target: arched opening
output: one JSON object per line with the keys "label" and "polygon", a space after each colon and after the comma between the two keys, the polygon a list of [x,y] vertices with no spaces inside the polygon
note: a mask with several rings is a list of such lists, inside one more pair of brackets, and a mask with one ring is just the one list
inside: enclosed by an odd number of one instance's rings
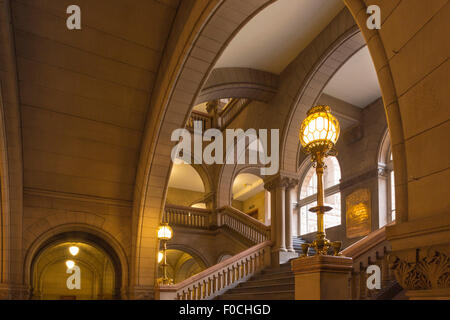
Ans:
{"label": "arched opening", "polygon": [[173,163],[168,185],[168,189],[166,201],[167,204],[186,206],[193,206],[202,203],[204,204],[204,199],[206,195],[205,190],[205,185],[199,173],[189,164],[182,162],[178,163]]}
{"label": "arched opening", "polygon": [[270,198],[268,198],[268,193],[264,188],[264,181],[258,176],[254,174],[245,172],[237,175],[234,180],[232,186],[232,206],[237,209],[258,220],[264,223],[268,223],[270,220]]}
{"label": "arched opening", "polygon": [[[155,98],[159,105],[166,110],[176,110],[180,114],[186,114],[191,110],[197,94],[212,68],[212,64],[216,61],[220,54],[225,48],[226,43],[231,37],[223,37],[223,41],[218,39],[217,49],[213,49],[215,55],[211,55],[211,61],[205,64],[204,68],[199,73],[198,80],[194,80],[196,85],[190,82],[189,89],[186,89],[186,81],[193,81],[190,79],[183,80],[182,76],[188,73],[187,68],[180,70],[180,77],[175,79],[169,85],[172,94],[161,94]],[[144,181],[142,190],[136,190],[139,192],[138,197],[143,200],[136,212],[137,217],[136,221],[140,221],[135,225],[149,225],[155,227],[153,216],[163,213],[160,206],[164,204],[162,200],[157,206],[149,206],[151,214],[143,215],[143,209],[148,201],[147,199],[151,199],[156,202],[159,199],[164,199],[165,191],[158,188],[152,188],[148,187],[148,183]],[[155,261],[154,253],[145,253],[141,248],[149,247],[148,242],[151,240],[146,240],[139,231],[138,233],[136,242],[142,243],[142,246],[137,246],[137,250],[136,254],[137,259],[142,259],[142,264],[137,263],[136,266],[140,271],[152,267],[145,261]],[[149,172],[144,178],[148,181],[157,181],[163,175],[168,176],[170,165],[164,166],[159,164],[154,166],[153,163],[141,163],[140,166]],[[343,18],[339,24],[340,28],[337,30],[327,31],[331,35],[329,40],[335,42],[342,42],[341,31],[348,31],[345,28],[351,29],[355,27],[353,19],[346,19],[350,15],[345,13],[339,16]],[[169,132],[173,129],[179,127],[182,123],[179,125],[172,120],[168,121],[168,116],[158,108],[154,113],[156,117],[160,113],[156,122],[161,123],[160,129],[164,132]],[[146,152],[152,152],[160,147],[164,148],[172,145],[169,140],[165,135],[159,135],[157,142],[152,145]],[[286,158],[288,162],[293,162],[286,165],[282,165],[282,169],[295,171],[298,160],[294,155],[296,150],[288,152]],[[266,2],[262,1],[255,6],[254,11],[250,14],[244,16],[243,20],[248,20],[266,5],[271,4],[270,0]],[[309,65],[306,65],[304,70],[298,73],[301,83],[309,83],[309,80],[302,78],[301,73],[310,74]],[[230,34],[235,34],[238,29],[248,21],[240,21],[238,26],[231,31]],[[326,50],[318,51],[316,55],[328,57],[330,53]],[[394,104],[394,116],[389,118],[399,119],[398,114],[398,106]],[[172,99],[172,97],[177,96],[178,92],[183,92],[183,102],[179,99]],[[385,53],[383,49],[377,49],[374,44],[370,49],[376,52]],[[306,52],[304,62],[314,61]],[[182,60],[188,65],[193,59],[189,56]],[[378,71],[385,59],[379,59],[383,61],[378,61],[377,69]],[[201,32],[209,31],[210,24],[208,23]],[[394,86],[387,84],[383,88],[387,91]],[[296,142],[298,142],[297,134],[298,130],[294,129],[294,134]],[[197,43],[192,40],[194,51],[197,47]],[[287,145],[291,145],[289,139],[285,138]],[[147,144],[143,146],[144,150],[151,145]],[[225,197],[227,202],[232,197]],[[221,10],[217,10],[217,14],[221,13]],[[396,137],[402,138],[402,135],[397,135]],[[324,19],[316,19],[316,21],[321,21]],[[328,42],[321,44],[327,46]],[[181,118],[180,122],[186,123]],[[137,272],[137,274],[143,274],[143,272]],[[388,80],[383,83],[390,83]],[[250,8],[246,11],[251,12]],[[291,143],[296,146],[298,144]],[[357,12],[360,12],[359,7]],[[338,39],[335,37],[341,37]],[[311,96],[309,95],[309,101]],[[402,139],[396,139],[396,141]]]}
{"label": "arched opening", "polygon": [[[167,274],[169,278],[173,280],[174,283],[178,283],[206,269],[206,266],[202,260],[194,256],[187,252],[177,249],[169,249],[166,251],[167,257]],[[160,265],[159,270],[159,274],[162,275],[162,268]]]}
{"label": "arched opening", "polygon": [[79,232],[69,232],[52,237],[40,246],[32,261],[30,274],[31,292],[30,299],[45,300],[102,300],[119,299],[122,273],[118,256],[106,241],[91,234]]}

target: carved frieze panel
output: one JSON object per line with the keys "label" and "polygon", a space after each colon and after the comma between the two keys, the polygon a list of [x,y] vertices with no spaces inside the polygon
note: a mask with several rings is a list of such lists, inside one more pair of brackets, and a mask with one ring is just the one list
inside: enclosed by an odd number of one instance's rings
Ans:
{"label": "carved frieze panel", "polygon": [[450,261],[448,253],[441,249],[432,248],[424,249],[417,249],[415,261],[410,261],[397,255],[390,255],[390,268],[393,270],[397,280],[404,289],[411,290],[425,290],[450,288]]}

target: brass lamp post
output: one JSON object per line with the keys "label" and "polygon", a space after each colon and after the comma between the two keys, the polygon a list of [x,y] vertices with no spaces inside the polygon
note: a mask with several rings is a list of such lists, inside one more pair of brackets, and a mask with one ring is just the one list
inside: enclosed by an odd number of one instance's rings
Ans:
{"label": "brass lamp post", "polygon": [[162,260],[163,276],[161,280],[160,278],[160,283],[164,285],[166,285],[171,284],[172,280],[168,278],[167,273],[167,252],[166,254],[167,248],[167,241],[169,241],[173,236],[173,231],[171,227],[170,227],[166,221],[159,226],[157,233],[158,238],[162,243],[163,247],[162,256],[161,258],[160,253],[158,253],[158,263]]}
{"label": "brass lamp post", "polygon": [[331,243],[326,237],[324,225],[324,213],[333,209],[324,205],[324,198],[323,175],[326,167],[324,161],[327,156],[336,156],[337,152],[334,147],[339,137],[340,131],[339,122],[332,114],[329,106],[318,105],[310,109],[307,113],[307,117],[302,123],[300,131],[300,140],[306,154],[311,154],[313,165],[316,169],[317,181],[317,206],[309,209],[317,214],[317,231],[316,240],[311,244],[302,244],[303,256],[306,256],[309,247],[313,247],[318,255],[326,255],[330,247],[333,247],[335,255],[339,254],[341,243],[337,241]]}

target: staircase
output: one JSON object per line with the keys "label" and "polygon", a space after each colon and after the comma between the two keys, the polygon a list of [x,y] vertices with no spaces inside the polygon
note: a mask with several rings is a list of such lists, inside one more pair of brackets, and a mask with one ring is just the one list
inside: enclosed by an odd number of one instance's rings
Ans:
{"label": "staircase", "polygon": [[294,300],[294,288],[295,284],[294,279],[294,275],[291,270],[291,265],[289,261],[288,263],[283,264],[278,268],[267,268],[263,270],[258,274],[234,288],[228,291],[215,299],[219,300]]}
{"label": "staircase", "polygon": [[[295,296],[295,281],[290,262],[283,264],[276,268],[272,267],[272,261],[271,252],[273,243],[270,239],[270,227],[231,207],[224,207],[217,210],[212,210],[166,205],[165,212],[165,218],[171,225],[199,229],[220,230],[240,239],[242,243],[247,243],[248,249],[201,272],[175,285],[159,285],[155,291],[155,298],[162,300],[209,300],[213,299],[224,300],[293,300]],[[373,232],[341,251],[342,255],[353,258],[353,269],[350,279],[351,294],[350,299],[357,300],[394,299],[404,299],[404,292],[395,279],[393,272],[389,267],[388,255],[391,251],[390,244],[386,237],[386,227]],[[369,290],[366,285],[367,275],[366,271],[369,266],[376,264],[381,268],[382,286],[381,290]],[[301,245],[307,241],[295,235],[292,239],[294,250],[301,255],[302,251]],[[314,248],[309,248],[308,255],[314,255]]]}
{"label": "staircase", "polygon": [[[295,251],[300,255],[298,256],[302,255],[303,252],[302,251],[301,244],[306,242],[304,239],[299,236],[293,236],[292,239],[293,243],[293,247]],[[315,255],[315,251],[313,247],[310,247],[308,253],[308,255]]]}

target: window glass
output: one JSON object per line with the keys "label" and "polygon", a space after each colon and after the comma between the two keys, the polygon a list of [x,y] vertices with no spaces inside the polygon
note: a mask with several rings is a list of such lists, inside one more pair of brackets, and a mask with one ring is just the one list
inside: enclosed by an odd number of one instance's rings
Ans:
{"label": "window glass", "polygon": [[[317,214],[308,210],[317,205],[316,199],[317,189],[317,176],[314,167],[311,167],[305,176],[300,189],[300,199],[306,199],[299,211],[300,217],[300,235],[317,231]],[[336,226],[341,224],[341,201],[340,192],[336,189],[335,193],[329,194],[325,199],[325,205],[332,207],[334,209],[324,214],[324,218],[325,228]],[[335,157],[328,157],[325,161],[326,166],[327,166],[324,172],[324,189],[326,190],[332,187],[339,185],[341,177],[340,167],[338,161]]]}

